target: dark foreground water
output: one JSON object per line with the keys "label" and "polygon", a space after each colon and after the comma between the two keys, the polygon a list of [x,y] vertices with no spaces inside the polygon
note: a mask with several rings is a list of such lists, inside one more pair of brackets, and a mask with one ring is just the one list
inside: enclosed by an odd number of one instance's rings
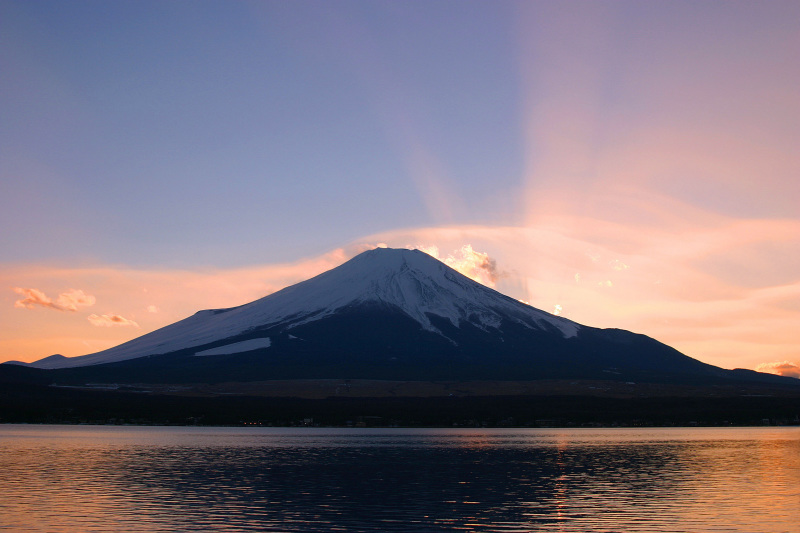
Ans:
{"label": "dark foreground water", "polygon": [[148,532],[153,531],[555,531],[800,532],[800,428],[646,429],[557,430],[171,428],[6,425],[0,428],[0,530],[49,532],[108,531]]}

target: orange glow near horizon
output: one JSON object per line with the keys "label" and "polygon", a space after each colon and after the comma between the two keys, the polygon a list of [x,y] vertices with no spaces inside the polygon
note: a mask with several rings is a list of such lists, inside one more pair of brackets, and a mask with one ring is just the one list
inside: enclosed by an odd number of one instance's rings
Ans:
{"label": "orange glow near horizon", "polygon": [[[265,149],[277,127],[259,118],[243,131],[245,120],[233,120],[227,127],[242,138],[198,149],[195,127],[175,139],[179,146],[209,153],[204,160],[169,145],[148,171],[166,182],[163,197],[179,207],[192,186],[205,192],[190,211],[157,210],[187,224],[162,241],[158,226],[143,225],[137,241],[104,234],[104,253],[153,238],[153,260],[193,260],[192,245],[214,251],[232,234],[244,235],[242,247],[284,248],[319,230],[321,246],[345,246],[294,262],[211,269],[136,268],[99,262],[74,268],[7,262],[0,264],[0,360],[31,361],[57,353],[72,357],[106,349],[206,309],[242,305],[337,266],[359,252],[379,245],[421,249],[475,280],[535,307],[588,326],[625,329],[650,336],[699,360],[725,368],[739,367],[792,375],[800,363],[800,245],[797,69],[800,38],[794,8],[728,3],[723,10],[688,4],[655,6],[638,3],[583,3],[579,9],[560,3],[521,2],[490,12],[500,18],[484,28],[482,17],[472,19],[477,33],[432,24],[426,8],[391,5],[376,24],[367,11],[334,8],[316,14],[309,33],[291,34],[309,14],[292,8],[286,29],[268,25],[270,38],[289,30],[275,56],[292,50],[281,62],[292,73],[319,74],[325,83],[290,86],[264,82],[296,93],[298,114],[283,110],[287,160]],[[38,161],[19,160],[7,176],[19,183],[23,203],[36,196],[21,186],[59,191],[60,173]],[[121,95],[101,92],[93,99],[79,98],[60,112],[69,132],[75,112],[90,100],[113,102]],[[109,187],[110,197],[95,182],[96,205],[114,204],[135,190]],[[243,94],[258,93],[252,104],[282,102],[278,92],[267,98],[251,88],[253,69],[240,79]],[[347,135],[322,135],[320,112],[340,111],[325,123],[347,126]],[[429,28],[430,45],[408,42],[400,28]],[[451,55],[427,64],[428,52],[442,49],[441,37],[457,38]],[[118,170],[103,166],[120,184],[144,171],[136,164]],[[86,173],[82,164],[63,183],[82,194]],[[39,32],[19,31],[20,50],[51,49],[26,39]],[[272,116],[274,109],[243,104],[244,117]],[[216,233],[197,223],[210,214],[248,214],[247,218],[212,217]],[[115,225],[135,224],[133,216],[158,211],[138,205]],[[148,135],[133,143],[151,147],[150,123],[126,118]],[[75,240],[63,256],[69,261],[86,228],[69,226]],[[257,202],[239,210],[239,201],[276,197],[269,210]],[[96,138],[63,153],[92,153]],[[58,97],[31,104],[35,118]],[[138,148],[108,160],[140,160]],[[352,228],[397,228],[360,236]],[[467,53],[476,42],[487,55],[482,60]],[[101,118],[109,109],[90,107],[85,115]],[[273,173],[284,181],[262,180],[265,165]],[[361,201],[371,209],[344,217]],[[37,72],[21,60],[17,75]],[[311,203],[304,195],[319,186],[322,191]],[[194,180],[204,165],[213,168],[201,181]],[[266,6],[257,21],[273,24]],[[504,66],[488,76],[481,70],[502,62]],[[141,201],[153,202],[157,194],[145,189]],[[96,69],[81,68],[73,72],[76,80]],[[185,237],[189,244],[175,251],[169,246]],[[149,67],[128,78],[163,72]],[[374,141],[368,158],[361,139]],[[106,215],[101,211],[87,211],[86,220]],[[17,125],[46,123],[21,117]],[[456,105],[444,106],[444,95],[453,95]],[[96,87],[117,87],[103,77]],[[314,150],[320,157],[306,159],[304,150]],[[41,80],[60,78],[57,68]],[[228,98],[210,101],[211,105],[228,105]],[[250,44],[238,52],[250,59]],[[52,218],[39,235],[49,235]],[[115,119],[109,131],[127,122]],[[368,164],[367,174],[352,171]]]}
{"label": "orange glow near horizon", "polygon": [[[754,289],[711,277],[696,266],[699,259],[735,250],[747,243],[759,245],[743,222],[736,222],[742,240],[733,239],[724,223],[714,230],[683,235],[684,247],[664,247],[661,256],[648,249],[653,244],[632,229],[602,247],[595,238],[587,241],[576,228],[553,222],[549,227],[458,227],[419,229],[375,235],[362,242],[380,242],[395,247],[420,247],[479,282],[482,276],[499,291],[579,323],[597,327],[616,327],[647,334],[703,361],[727,368],[742,367],[790,375],[800,347],[792,326],[800,321],[800,310],[792,305],[800,291],[800,283]],[[19,294],[9,290],[3,297],[0,319],[18,324],[13,335],[5,335],[0,343],[5,360],[33,361],[57,352],[70,357],[102,350],[184,318],[201,309],[241,305],[336,266],[358,253],[378,245],[356,244],[313,259],[292,264],[200,272],[117,269],[111,267],[73,270],[28,267],[2,273],[4,283],[44,287],[44,293],[58,293],[61,287],[75,286],[96,297],[97,302],[77,312],[59,313],[44,307],[25,309],[13,306]],[[780,228],[787,223],[778,221],[776,231],[766,233],[764,239],[787,233]],[[128,321],[140,327],[102,327]],[[590,235],[597,231],[597,221],[584,227]],[[698,247],[696,239],[708,244]]]}

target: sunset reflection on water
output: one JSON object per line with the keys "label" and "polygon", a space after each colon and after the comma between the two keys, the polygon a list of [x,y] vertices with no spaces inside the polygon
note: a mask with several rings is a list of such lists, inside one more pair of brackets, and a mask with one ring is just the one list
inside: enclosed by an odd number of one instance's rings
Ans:
{"label": "sunset reflection on water", "polygon": [[800,428],[533,430],[171,428],[33,426],[0,426],[0,457],[4,494],[0,507],[0,530],[19,531],[426,531],[445,530],[478,531],[792,531],[800,498]]}

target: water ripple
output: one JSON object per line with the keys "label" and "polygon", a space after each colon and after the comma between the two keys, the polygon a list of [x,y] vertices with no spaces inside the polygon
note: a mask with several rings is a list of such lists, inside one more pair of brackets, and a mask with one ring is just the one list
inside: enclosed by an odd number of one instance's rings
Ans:
{"label": "water ripple", "polygon": [[637,430],[382,430],[0,426],[0,466],[4,494],[0,506],[0,530],[39,532],[282,531],[473,531],[477,532],[688,531],[786,532],[796,530],[796,512],[800,497],[800,428]]}

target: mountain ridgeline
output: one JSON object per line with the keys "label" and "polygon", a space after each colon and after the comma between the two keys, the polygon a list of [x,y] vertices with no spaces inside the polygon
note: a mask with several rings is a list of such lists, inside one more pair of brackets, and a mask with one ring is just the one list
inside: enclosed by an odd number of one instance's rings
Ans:
{"label": "mountain ridgeline", "polygon": [[787,378],[740,370],[730,371],[697,361],[651,338],[623,330],[591,328],[544,312],[475,282],[421,251],[400,249],[375,249],[361,254],[334,269],[250,303],[234,308],[201,311],[190,317],[110,349],[76,358],[52,356],[26,366],[46,370],[49,380],[61,383],[204,383],[323,379],[356,379],[402,381],[483,380],[510,381],[568,379],[703,385],[718,382],[742,381],[788,384]]}

